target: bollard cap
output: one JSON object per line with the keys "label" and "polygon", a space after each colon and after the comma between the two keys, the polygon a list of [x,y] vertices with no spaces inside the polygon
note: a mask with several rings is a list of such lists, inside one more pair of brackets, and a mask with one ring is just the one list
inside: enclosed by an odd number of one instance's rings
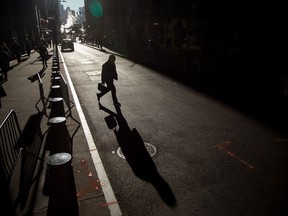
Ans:
{"label": "bollard cap", "polygon": [[58,77],[53,77],[52,80],[55,79],[53,80],[58,80],[62,78],[60,76]]}
{"label": "bollard cap", "polygon": [[52,124],[56,124],[65,122],[66,120],[66,118],[64,117],[58,116],[60,117],[54,117],[48,120],[48,123]]}
{"label": "bollard cap", "polygon": [[48,98],[49,102],[56,102],[63,101],[63,98],[61,97],[50,97]]}
{"label": "bollard cap", "polygon": [[72,157],[71,154],[63,152],[64,153],[56,153],[48,157],[47,164],[56,166],[58,165],[62,165],[70,161]]}
{"label": "bollard cap", "polygon": [[51,89],[56,89],[62,87],[59,85],[53,85],[52,84]]}

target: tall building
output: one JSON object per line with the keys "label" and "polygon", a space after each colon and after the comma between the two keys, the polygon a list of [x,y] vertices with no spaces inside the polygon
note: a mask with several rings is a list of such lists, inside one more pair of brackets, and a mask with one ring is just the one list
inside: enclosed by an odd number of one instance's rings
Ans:
{"label": "tall building", "polygon": [[27,1],[19,0],[0,0],[0,23],[1,29],[0,40],[6,42],[9,48],[14,40],[16,40],[19,42],[24,52],[24,43],[25,37],[36,43],[37,45],[41,39],[47,37],[51,37],[52,31],[54,24],[56,25],[56,29],[58,29],[61,23],[59,12],[60,5],[60,1],[56,0],[25,0]]}
{"label": "tall building", "polygon": [[26,37],[33,41],[38,41],[41,36],[41,16],[40,18],[41,2],[43,1],[37,0],[29,0],[25,1],[17,0],[1,0],[0,5],[0,21],[1,31],[0,40],[6,42],[8,46],[11,46],[13,40],[17,40],[21,44],[23,43]]}

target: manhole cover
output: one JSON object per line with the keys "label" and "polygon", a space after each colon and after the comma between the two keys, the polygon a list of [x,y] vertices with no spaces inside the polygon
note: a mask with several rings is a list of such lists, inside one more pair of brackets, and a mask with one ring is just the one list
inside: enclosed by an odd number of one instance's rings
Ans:
{"label": "manhole cover", "polygon": [[[151,157],[153,157],[157,152],[157,151],[156,147],[149,143],[145,142],[144,143],[144,144],[146,148],[146,149]],[[120,146],[117,150],[117,155],[123,159],[126,159],[121,149],[121,148]]]}

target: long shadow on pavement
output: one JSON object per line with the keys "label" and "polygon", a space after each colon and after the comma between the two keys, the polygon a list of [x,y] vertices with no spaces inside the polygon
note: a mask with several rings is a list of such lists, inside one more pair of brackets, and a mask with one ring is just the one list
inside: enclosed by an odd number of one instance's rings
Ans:
{"label": "long shadow on pavement", "polygon": [[[33,208],[33,202],[34,194],[32,190],[32,186],[41,170],[41,166],[37,166],[37,162],[38,160],[42,161],[39,156],[42,140],[42,136],[40,128],[40,122],[43,114],[40,113],[31,115],[20,135],[17,131],[17,124],[13,125],[9,119],[10,133],[10,143],[16,142],[14,147],[16,151],[5,151],[7,161],[4,163],[13,164],[13,170],[11,174],[11,178],[7,179],[2,166],[0,168],[0,190],[1,188],[0,204],[6,215],[16,215],[31,211]],[[19,153],[17,156],[16,161],[11,161],[15,159],[14,156]],[[5,167],[10,166],[4,164]],[[32,215],[28,213],[27,215]]]}
{"label": "long shadow on pavement", "polygon": [[[138,131],[134,128],[131,130],[128,124],[121,111],[120,107],[116,107],[116,113],[110,110],[103,106],[99,102],[99,109],[104,111],[108,113],[109,117],[104,119],[110,129],[114,127],[114,132],[117,139],[118,143],[121,148],[122,152],[133,171],[136,176],[152,184],[158,192],[160,196],[165,203],[170,206],[176,206],[176,200],[174,195],[169,185],[161,176],[158,172],[156,167],[144,144],[144,142]],[[116,129],[117,124],[118,124],[118,128]]]}
{"label": "long shadow on pavement", "polygon": [[[18,146],[23,148],[21,158],[22,156],[21,164],[19,189],[18,196],[14,205],[15,209],[20,203],[20,207],[23,211],[24,207],[30,211],[33,209],[34,197],[33,192],[31,196],[32,199],[30,205],[26,206],[27,203],[30,196],[31,190],[33,183],[37,183],[38,176],[42,170],[42,158],[40,154],[43,141],[43,135],[41,131],[40,125],[43,114],[42,113],[38,113],[30,116],[22,132],[22,136],[21,140],[23,141],[23,146]],[[41,166],[37,166],[39,161],[41,162]]]}

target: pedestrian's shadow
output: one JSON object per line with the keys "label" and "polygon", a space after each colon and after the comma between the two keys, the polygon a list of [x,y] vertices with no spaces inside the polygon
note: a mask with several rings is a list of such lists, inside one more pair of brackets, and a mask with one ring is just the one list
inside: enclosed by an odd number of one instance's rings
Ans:
{"label": "pedestrian's shadow", "polygon": [[[36,59],[30,62],[31,65],[37,62],[41,62],[42,60],[41,61],[41,56],[39,55]],[[49,52],[46,58],[47,60],[48,62],[49,60],[53,55],[54,54]]]}
{"label": "pedestrian's shadow", "polygon": [[42,68],[40,71],[33,75],[32,75],[26,78],[32,82],[30,83],[37,81],[38,79],[38,74],[39,72],[39,74],[41,78],[44,77],[45,73],[43,72],[47,69],[46,68]]}
{"label": "pedestrian's shadow", "polygon": [[121,111],[120,107],[115,107],[116,113],[110,110],[99,103],[99,109],[106,112],[110,115],[104,118],[109,128],[113,130],[117,139],[118,143],[121,148],[122,152],[133,171],[136,176],[152,184],[158,192],[160,196],[165,203],[170,206],[176,206],[176,200],[174,195],[170,187],[164,179],[160,176],[154,163],[146,148],[145,147],[143,139],[135,128],[131,130],[128,124]]}

